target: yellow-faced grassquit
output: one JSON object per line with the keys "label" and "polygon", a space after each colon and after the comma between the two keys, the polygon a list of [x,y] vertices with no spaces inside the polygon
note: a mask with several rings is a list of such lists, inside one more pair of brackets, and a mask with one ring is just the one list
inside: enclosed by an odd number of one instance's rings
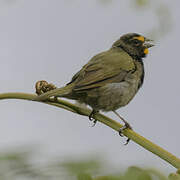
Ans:
{"label": "yellow-faced grassquit", "polygon": [[144,77],[144,70],[143,59],[148,53],[148,48],[154,46],[148,42],[152,40],[150,40],[141,35],[134,33],[129,33],[120,37],[120,39],[113,43],[112,47],[108,50],[104,52],[100,53],[96,55],[86,64],[73,76],[71,81],[64,87],[49,91],[37,97],[35,100],[44,101],[51,97],[64,97],[70,99],[78,100],[79,102],[84,103],[92,107],[92,112],[89,117],[90,120],[92,120],[93,115],[99,111],[113,111],[117,115],[124,121],[125,125],[121,130],[125,128],[131,128],[129,124],[124,119],[119,116],[115,110],[128,104],[133,98],[143,83]]}

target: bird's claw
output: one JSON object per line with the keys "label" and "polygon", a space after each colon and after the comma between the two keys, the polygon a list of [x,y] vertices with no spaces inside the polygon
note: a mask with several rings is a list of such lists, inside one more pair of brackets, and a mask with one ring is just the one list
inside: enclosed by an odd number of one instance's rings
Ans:
{"label": "bird's claw", "polygon": [[99,111],[97,111],[93,110],[90,114],[89,116],[89,120],[93,122],[92,128],[93,127],[96,125],[97,121],[97,120],[92,117]]}
{"label": "bird's claw", "polygon": [[98,120],[94,120],[93,123],[92,127],[94,127],[96,125],[97,121]]}
{"label": "bird's claw", "polygon": [[127,145],[129,143],[130,139],[129,137],[126,141],[127,142],[123,145]]}
{"label": "bird's claw", "polygon": [[89,120],[93,122],[92,128],[93,127],[96,125],[97,121],[98,120],[96,120],[92,117],[93,115],[93,114],[89,116]]}
{"label": "bird's claw", "polygon": [[[120,136],[123,137],[124,137],[123,133],[122,132],[126,129],[132,129],[132,128],[129,123],[125,123],[125,125],[124,126],[120,128],[119,133]],[[129,143],[130,139],[129,137],[126,141],[127,142],[123,145],[127,145]]]}

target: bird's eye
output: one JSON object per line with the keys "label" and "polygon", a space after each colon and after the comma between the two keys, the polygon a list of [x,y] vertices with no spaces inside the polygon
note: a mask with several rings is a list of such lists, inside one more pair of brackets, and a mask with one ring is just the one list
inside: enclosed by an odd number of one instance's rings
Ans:
{"label": "bird's eye", "polygon": [[141,41],[140,41],[137,39],[133,39],[132,42],[134,46],[140,46],[141,45]]}
{"label": "bird's eye", "polygon": [[140,44],[139,40],[135,39],[133,41],[134,44]]}

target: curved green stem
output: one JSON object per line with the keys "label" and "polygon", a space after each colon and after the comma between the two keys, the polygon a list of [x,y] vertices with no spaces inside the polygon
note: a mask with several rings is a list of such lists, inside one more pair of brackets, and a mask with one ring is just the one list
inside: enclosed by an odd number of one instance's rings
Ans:
{"label": "curved green stem", "polygon": [[[147,139],[138,134],[132,130],[128,129],[127,129],[123,131],[123,134],[129,138],[133,141],[140,145],[151,152],[168,162],[173,166],[178,169],[180,168],[180,159],[175,156],[157,145],[153,143]],[[62,108],[75,113],[86,116],[89,116],[91,110],[87,108],[83,108],[64,100],[60,99],[58,99],[56,103],[48,101],[49,102],[42,102],[40,103],[45,103],[51,105]],[[122,127],[122,124],[111,119],[99,113],[97,113],[94,117],[96,120],[104,124],[117,131]],[[2,93],[4,94],[0,94],[0,100],[7,99],[21,99],[33,101],[33,99],[37,96],[33,94],[21,93]]]}

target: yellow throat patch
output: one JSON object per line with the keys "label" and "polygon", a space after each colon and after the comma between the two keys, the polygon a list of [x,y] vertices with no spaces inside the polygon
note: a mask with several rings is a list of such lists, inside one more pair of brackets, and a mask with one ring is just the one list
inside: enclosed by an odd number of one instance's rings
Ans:
{"label": "yellow throat patch", "polygon": [[145,48],[144,50],[144,54],[148,54],[149,52],[148,48]]}

